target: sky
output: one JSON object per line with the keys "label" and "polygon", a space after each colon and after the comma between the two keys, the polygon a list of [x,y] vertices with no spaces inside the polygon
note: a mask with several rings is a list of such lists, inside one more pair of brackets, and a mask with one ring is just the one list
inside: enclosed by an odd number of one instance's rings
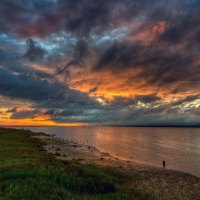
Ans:
{"label": "sky", "polygon": [[200,0],[194,0],[59,0],[0,0],[0,125],[47,125],[51,126],[104,125],[150,125],[154,124],[179,125],[195,124],[200,123]]}

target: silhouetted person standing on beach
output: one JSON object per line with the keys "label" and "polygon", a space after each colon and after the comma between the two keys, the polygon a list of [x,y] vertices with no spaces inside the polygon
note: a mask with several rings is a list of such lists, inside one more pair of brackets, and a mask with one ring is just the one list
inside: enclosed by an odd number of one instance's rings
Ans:
{"label": "silhouetted person standing on beach", "polygon": [[163,168],[164,170],[166,166],[166,162],[164,161],[163,161]]}

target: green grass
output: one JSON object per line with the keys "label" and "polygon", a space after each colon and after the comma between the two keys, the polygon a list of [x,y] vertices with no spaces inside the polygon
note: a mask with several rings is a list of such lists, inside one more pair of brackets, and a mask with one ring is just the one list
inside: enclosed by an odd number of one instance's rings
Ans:
{"label": "green grass", "polygon": [[30,199],[34,200],[43,199],[56,199],[98,199],[130,199],[130,195],[125,191],[119,178],[119,177],[112,173],[111,169],[96,167],[98,166],[85,165],[81,165],[75,162],[70,162],[64,163],[55,159],[53,156],[45,152],[42,147],[43,144],[38,140],[31,138],[32,133],[28,131],[9,129],[0,129],[0,198],[7,199],[17,199],[15,200]]}

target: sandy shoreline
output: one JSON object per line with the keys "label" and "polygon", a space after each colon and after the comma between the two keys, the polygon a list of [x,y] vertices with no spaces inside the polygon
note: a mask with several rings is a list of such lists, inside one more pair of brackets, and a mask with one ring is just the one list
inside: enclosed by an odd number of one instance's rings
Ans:
{"label": "sandy shoreline", "polygon": [[[84,144],[79,144],[76,142],[69,140],[64,140],[57,138],[53,135],[54,136],[44,133],[40,135],[33,136],[34,138],[39,139],[45,144],[43,147],[47,152],[55,155],[56,159],[58,159],[64,161],[72,161],[72,160],[82,164],[92,164],[111,167],[115,167],[123,170],[124,171],[131,170],[144,171],[148,171],[153,172],[158,171],[164,173],[170,172],[173,173],[178,173],[187,174],[187,173],[179,171],[168,169],[163,170],[163,169],[155,166],[136,163],[136,162],[128,160],[122,160],[113,156],[112,156],[107,153],[99,151],[98,149],[92,146]],[[189,174],[187,175],[191,176],[196,177],[194,176]]]}
{"label": "sandy shoreline", "polygon": [[[94,164],[107,166],[124,167],[124,165],[133,165],[133,161],[123,161],[108,154],[100,151],[96,148],[92,146],[83,144],[79,144],[73,141],[63,140],[44,134],[46,135],[42,135],[32,136],[35,138],[39,139],[46,144],[43,146],[46,151],[50,153],[55,155],[57,159],[65,161],[71,161],[73,160],[83,164]],[[136,165],[135,162],[134,165]]]}

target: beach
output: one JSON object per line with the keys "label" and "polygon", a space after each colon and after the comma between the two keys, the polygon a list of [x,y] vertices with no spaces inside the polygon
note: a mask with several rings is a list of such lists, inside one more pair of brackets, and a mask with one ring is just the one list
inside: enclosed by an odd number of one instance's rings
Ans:
{"label": "beach", "polygon": [[92,146],[99,150],[99,151],[109,153],[113,157],[122,160],[129,161],[143,165],[154,166],[162,169],[164,160],[166,163],[166,168],[169,169],[180,171],[191,174],[200,178],[200,172],[199,168],[200,164],[200,133],[198,128],[164,127],[122,127],[98,126],[88,127],[24,127],[22,128],[36,132],[43,132],[51,135],[55,138],[67,141],[72,141],[77,144],[86,146]]}
{"label": "beach", "polygon": [[157,167],[138,164],[132,161],[128,160],[121,160],[108,154],[108,153],[99,151],[96,147],[83,144],[79,144],[73,141],[63,140],[47,134],[32,136],[44,143],[43,148],[49,153],[54,155],[57,159],[67,163],[68,162],[76,162],[83,165],[87,164],[91,164],[96,166],[100,166],[114,168],[118,170],[127,176],[132,177],[131,179],[127,181],[128,187],[131,190],[136,188],[140,191],[144,190],[159,199],[180,199],[184,200],[195,199],[200,199],[200,179],[196,177],[189,174],[178,171],[159,168]]}

